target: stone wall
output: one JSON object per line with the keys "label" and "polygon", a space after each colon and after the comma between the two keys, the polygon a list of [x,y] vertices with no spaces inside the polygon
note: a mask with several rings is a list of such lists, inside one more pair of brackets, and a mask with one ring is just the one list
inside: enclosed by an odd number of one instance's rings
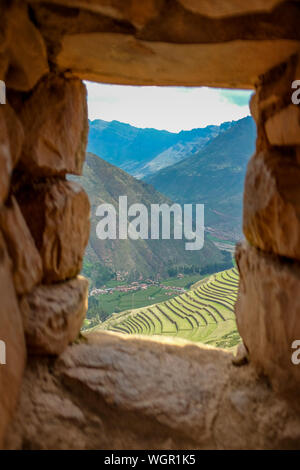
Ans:
{"label": "stone wall", "polygon": [[[7,365],[0,365],[0,447],[25,449],[74,448],[299,448],[300,422],[297,399],[300,382],[300,369],[291,364],[291,342],[300,338],[300,302],[298,296],[300,284],[300,184],[300,107],[291,103],[291,82],[299,78],[300,5],[298,1],[262,0],[247,2],[236,0],[211,2],[206,0],[5,0],[1,3],[0,80],[5,80],[7,103],[0,105],[0,338],[6,344]],[[244,196],[244,232],[247,240],[237,248],[236,256],[241,278],[236,312],[239,329],[249,355],[234,361],[240,368],[233,367],[231,353],[184,343],[122,337],[106,333],[76,340],[87,308],[87,281],[79,275],[89,232],[89,201],[81,186],[66,180],[66,174],[81,174],[88,132],[86,94],[82,79],[128,84],[225,86],[257,89],[250,107],[258,125],[257,151],[249,163]]]}
{"label": "stone wall", "polygon": [[243,229],[247,241],[237,247],[236,257],[241,277],[239,295],[236,307],[236,313],[239,330],[249,351],[251,359],[261,373],[269,377],[275,390],[279,391],[297,402],[300,383],[300,368],[291,362],[292,343],[300,338],[300,300],[299,295],[300,281],[300,106],[292,103],[292,94],[296,91],[292,87],[292,82],[300,77],[300,57],[294,54],[289,60],[272,69],[260,77],[251,105],[258,129],[257,151],[249,162],[245,184],[243,220]]}
{"label": "stone wall", "polygon": [[87,195],[79,185],[66,180],[67,173],[80,174],[84,160],[88,129],[86,89],[80,79],[57,72],[50,72],[44,40],[29,18],[26,2],[7,2],[7,10],[2,1],[1,8],[5,20],[1,48],[1,78],[6,84],[6,104],[0,105],[0,167],[0,294],[1,302],[0,325],[0,340],[5,341],[7,364],[0,366],[0,445],[3,446],[4,432],[12,416],[19,394],[27,355],[57,355],[77,338],[86,313],[88,288],[87,281],[79,275],[85,248],[89,238],[89,203]]}

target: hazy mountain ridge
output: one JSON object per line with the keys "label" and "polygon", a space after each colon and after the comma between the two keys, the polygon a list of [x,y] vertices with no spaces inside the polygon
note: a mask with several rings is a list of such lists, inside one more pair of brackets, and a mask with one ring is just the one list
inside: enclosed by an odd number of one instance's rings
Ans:
{"label": "hazy mountain ridge", "polygon": [[150,204],[172,203],[169,199],[155,190],[151,185],[136,179],[122,170],[112,165],[95,155],[87,153],[82,177],[71,176],[70,179],[80,182],[89,196],[91,204],[91,232],[90,239],[86,254],[86,262],[95,265],[105,266],[113,272],[120,271],[126,271],[137,276],[152,276],[158,273],[162,276],[167,275],[168,268],[177,265],[193,265],[204,268],[215,265],[222,265],[228,259],[221,251],[217,249],[211,241],[206,240],[203,249],[198,251],[186,251],[184,240],[110,240],[99,240],[96,235],[96,225],[100,219],[95,214],[96,208],[100,203],[111,203],[118,210],[118,204],[119,196],[126,195],[128,199],[128,205],[135,203],[144,203],[150,210]]}
{"label": "hazy mountain ridge", "polygon": [[89,131],[88,152],[94,153],[110,163],[115,165],[135,176],[141,178],[174,163],[179,161],[202,148],[215,137],[232,126],[235,122],[227,122],[217,126],[212,125],[204,128],[198,128],[188,131],[181,131],[177,133],[173,133],[168,131],[148,128],[144,129],[135,127],[128,124],[115,121],[108,122],[100,120],[89,121]]}
{"label": "hazy mountain ridge", "polygon": [[145,181],[153,185],[158,191],[162,191],[175,202],[184,203],[205,203],[205,225],[226,233],[233,238],[238,239],[242,234],[241,228],[242,212],[242,203],[245,173],[248,161],[255,149],[256,127],[252,117],[247,117],[237,122],[224,132],[220,134],[197,153],[171,166],[165,168],[145,178]]}

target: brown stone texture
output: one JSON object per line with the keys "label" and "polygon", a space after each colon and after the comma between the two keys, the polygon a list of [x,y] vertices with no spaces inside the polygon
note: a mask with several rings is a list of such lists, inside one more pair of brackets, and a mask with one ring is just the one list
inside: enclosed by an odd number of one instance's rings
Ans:
{"label": "brown stone texture", "polygon": [[259,118],[259,114],[258,101],[257,93],[253,93],[250,99],[249,104],[250,111],[252,116],[256,123],[258,123]]}
{"label": "brown stone texture", "polygon": [[90,206],[88,197],[79,184],[73,182],[61,180],[56,180],[37,184],[26,189],[22,188],[18,195],[18,199],[22,212],[29,227],[41,256],[43,264],[43,283],[50,283],[64,280],[75,277],[81,270],[84,251],[89,239],[90,221]]}
{"label": "brown stone texture", "polygon": [[256,12],[270,11],[273,8],[280,3],[281,0],[266,0],[263,2],[260,0],[253,0],[250,2],[245,2],[245,0],[232,0],[228,1],[218,0],[210,1],[212,0],[179,0],[180,3],[187,9],[195,13],[215,17],[220,17],[245,14]]}
{"label": "brown stone texture", "polygon": [[22,169],[35,176],[64,175],[68,173],[81,174],[87,141],[88,128],[86,87],[79,79],[67,79],[55,75],[51,75],[44,80],[40,82],[22,108],[20,117],[24,126],[26,136],[21,158]]}
{"label": "brown stone texture", "polygon": [[23,297],[20,304],[20,309],[23,316],[27,345],[30,354],[49,355],[57,355],[63,352],[67,345],[74,341],[78,335],[87,310],[88,286],[88,281],[84,278],[80,276],[76,278],[68,281],[47,286],[43,285],[37,287],[29,294]]}
{"label": "brown stone texture", "polygon": [[[100,14],[104,16],[118,20],[123,20],[132,22],[137,28],[140,28],[157,16],[162,6],[165,2],[165,0],[143,0],[143,3],[139,0],[130,0],[130,2],[124,2],[124,0],[48,0],[47,4],[59,5],[74,8],[82,8],[82,11],[88,11]],[[32,5],[46,3],[42,0],[30,0]]]}
{"label": "brown stone texture", "polygon": [[[50,3],[57,4],[57,9],[49,3],[36,0],[31,2],[37,24],[47,43],[51,62],[66,72],[70,71],[81,78],[96,81],[137,85],[198,85],[251,88],[257,83],[259,76],[298,51],[300,38],[299,27],[300,9],[298,3],[273,0],[266,2],[258,0],[250,4],[241,1],[219,2],[184,0],[180,1],[152,0],[125,2],[121,0],[90,1],[86,0],[57,0]],[[68,15],[68,7],[72,7],[72,14]]]}
{"label": "brown stone texture", "polygon": [[24,130],[22,125],[20,121],[12,107],[7,103],[3,107],[2,105],[6,125],[7,133],[9,140],[11,157],[12,165],[14,168],[17,164],[21,155],[24,139]]}
{"label": "brown stone texture", "polygon": [[19,120],[16,116],[15,113],[9,104],[0,104],[0,203],[3,203],[7,198],[9,191],[11,177],[13,169],[19,159],[22,148],[24,134],[22,126]]}
{"label": "brown stone texture", "polygon": [[3,203],[7,198],[9,191],[11,177],[13,169],[19,159],[22,147],[24,134],[21,124],[15,113],[9,104],[0,104],[0,203]]}
{"label": "brown stone texture", "polygon": [[[4,80],[8,68],[9,60],[7,49],[7,36],[6,32],[5,27],[3,29],[3,24],[0,33],[0,80]],[[0,5],[0,14],[2,18],[3,18],[5,14],[5,10],[4,5]]]}
{"label": "brown stone texture", "polygon": [[237,350],[235,355],[232,361],[232,364],[236,366],[241,366],[247,364],[249,361],[249,357],[248,352],[243,342],[237,346]]}
{"label": "brown stone texture", "polygon": [[8,7],[2,19],[5,29],[9,61],[9,65],[5,80],[8,87],[22,91],[26,91],[31,89],[43,75],[47,73],[49,69],[48,65],[46,48],[41,34],[29,18],[27,4],[23,1],[14,0],[8,3]]}
{"label": "brown stone texture", "polygon": [[295,151],[289,149],[280,151],[272,149],[258,154],[252,157],[248,165],[245,183],[243,221],[243,230],[248,242],[265,251],[300,260],[300,193],[299,189],[300,173],[300,163],[297,159]]}
{"label": "brown stone texture", "polygon": [[[258,76],[266,70],[298,50],[299,42],[290,40],[236,41],[214,44],[168,44],[164,42],[154,42],[138,40],[129,35],[125,37],[121,34],[101,33],[67,35],[63,38],[62,47],[57,57],[57,65],[63,69],[72,69],[73,74],[85,80],[136,85],[174,85],[195,86],[199,85],[229,87],[252,88]],[[196,64],[205,64],[205,67],[197,67]],[[128,62],[130,62],[130,75],[128,71]]]}
{"label": "brown stone texture", "polygon": [[208,449],[278,449],[299,448],[300,436],[299,414],[286,402],[275,395],[265,380],[257,378],[254,368],[250,365],[237,368],[231,364],[232,353],[182,341],[174,344],[171,339],[150,339],[124,336],[106,332],[89,334],[85,342],[68,347],[59,359],[52,361],[31,358],[26,373],[18,413],[8,434],[6,444],[7,448],[39,449]]}
{"label": "brown stone texture", "polygon": [[267,136],[270,144],[276,146],[285,146],[300,145],[300,106],[294,104],[290,104],[289,106],[283,109],[268,119],[265,125],[266,131]]}
{"label": "brown stone texture", "polygon": [[235,308],[238,328],[248,350],[251,363],[255,365],[261,373],[267,376],[276,391],[287,396],[291,400],[299,401],[300,368],[291,362],[293,341],[300,338],[300,325],[299,321],[300,309],[300,300],[297,294],[300,289],[300,264],[296,262],[283,260],[273,255],[268,255],[244,242],[237,247],[236,258],[240,274],[240,286],[237,303]]}
{"label": "brown stone texture", "polygon": [[8,132],[6,124],[5,115],[5,105],[0,105],[0,203],[4,202],[8,195],[10,184],[10,180],[13,168],[12,161],[10,145]]}
{"label": "brown stone texture", "polygon": [[[138,0],[132,0],[129,2],[124,2],[124,0],[49,0],[45,2],[45,0],[30,0],[30,4],[46,3],[55,5],[61,5],[76,8],[80,8],[89,10],[118,19],[123,19],[132,20],[138,16],[136,12],[140,11],[140,16],[147,17],[148,20],[152,19],[153,15],[150,15],[150,11],[155,11],[155,7],[164,2],[157,0],[144,0],[141,2]],[[188,10],[194,13],[218,18],[223,17],[258,12],[269,12],[283,0],[252,0],[251,4],[241,0],[232,0],[224,2],[223,0],[200,0],[178,0],[181,5]]]}
{"label": "brown stone texture", "polygon": [[[281,133],[287,133],[294,132],[290,127],[293,123],[294,115],[294,111],[289,108],[292,102],[291,100],[293,91],[291,87],[292,82],[297,78],[297,64],[300,63],[299,55],[294,54],[285,61],[278,64],[261,76],[256,86],[256,93],[250,104],[251,113],[258,124],[258,130],[267,129],[270,134],[271,140],[275,139],[281,141],[282,146],[282,138],[286,136]],[[283,126],[289,128],[285,129],[279,129],[279,123],[282,115],[286,115],[287,121],[283,122]],[[275,126],[278,128],[278,136],[274,134]],[[288,115],[291,111],[291,116]],[[267,126],[264,125],[267,121]]]}
{"label": "brown stone texture", "polygon": [[12,269],[15,288],[18,294],[22,294],[30,292],[36,284],[38,284],[42,279],[43,274],[41,257],[35,245],[34,241],[18,205],[14,197],[12,197],[5,207],[0,212],[0,226],[7,244],[8,251],[13,263]]}
{"label": "brown stone texture", "polygon": [[[4,435],[9,422],[11,419],[17,403],[24,369],[26,357],[24,335],[22,321],[15,292],[11,271],[11,262],[9,258],[3,237],[0,232],[0,337],[0,348],[1,352],[0,369],[0,446],[2,449]],[[2,349],[5,342],[5,350]]]}

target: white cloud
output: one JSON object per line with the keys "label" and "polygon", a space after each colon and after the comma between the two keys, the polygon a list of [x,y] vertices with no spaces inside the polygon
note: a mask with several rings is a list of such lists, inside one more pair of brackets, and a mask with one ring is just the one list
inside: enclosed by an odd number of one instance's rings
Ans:
{"label": "white cloud", "polygon": [[219,124],[225,121],[238,120],[250,114],[249,107],[246,103],[252,92],[237,90],[236,99],[234,90],[223,90],[203,87],[199,88],[169,87],[146,87],[99,84],[87,82],[89,115],[90,120],[99,119],[109,121],[116,120],[140,127],[151,127],[159,129],[165,129],[173,132],[206,126],[212,124]]}

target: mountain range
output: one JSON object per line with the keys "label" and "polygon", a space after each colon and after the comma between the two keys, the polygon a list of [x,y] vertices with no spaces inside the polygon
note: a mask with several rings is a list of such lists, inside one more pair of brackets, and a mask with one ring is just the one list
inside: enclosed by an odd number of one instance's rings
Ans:
{"label": "mountain range", "polygon": [[128,124],[115,121],[109,122],[98,119],[99,120],[89,121],[89,129],[88,152],[94,153],[110,163],[121,168],[134,176],[138,178],[142,178],[155,172],[169,165],[171,165],[197,152],[218,135],[232,126],[233,122],[227,122],[217,126],[213,125],[188,131],[183,131],[176,133],[160,130],[148,128],[145,129],[134,127]]}
{"label": "mountain range", "polygon": [[150,184],[158,191],[173,201],[180,203],[205,203],[205,223],[207,231],[219,239],[226,239],[237,242],[242,236],[241,222],[242,216],[242,204],[244,180],[248,161],[255,149],[256,127],[252,117],[247,117],[238,121],[226,122],[219,126],[213,126],[174,133],[153,129],[142,129],[116,121],[109,122],[101,120],[90,121],[88,150],[98,155],[103,159]]}
{"label": "mountain range", "polygon": [[112,165],[96,155],[87,153],[82,176],[70,176],[69,178],[80,183],[88,194],[91,204],[91,232],[84,263],[84,274],[91,279],[93,284],[100,284],[109,278],[111,273],[121,272],[133,280],[148,277],[154,278],[155,276],[166,277],[175,267],[188,268],[197,272],[213,272],[219,269],[225,269],[231,266],[231,256],[227,253],[219,250],[209,239],[205,240],[203,249],[196,251],[185,251],[185,240],[133,240],[129,239],[123,240],[99,240],[96,235],[96,226],[99,220],[96,214],[96,209],[100,204],[107,203],[112,204],[118,213],[119,196],[126,195],[128,199],[128,206],[134,203],[143,203],[147,208],[152,204],[173,204],[171,200],[157,191],[150,185],[135,178],[116,166]]}
{"label": "mountain range", "polygon": [[146,177],[145,181],[151,184],[157,189],[176,202],[183,204],[192,203],[205,203],[205,224],[208,231],[220,237],[238,241],[242,235],[242,207],[244,180],[248,161],[255,149],[256,129],[255,123],[251,117],[247,117],[238,121],[224,132],[220,133],[199,151],[175,164],[164,168],[153,174]]}

